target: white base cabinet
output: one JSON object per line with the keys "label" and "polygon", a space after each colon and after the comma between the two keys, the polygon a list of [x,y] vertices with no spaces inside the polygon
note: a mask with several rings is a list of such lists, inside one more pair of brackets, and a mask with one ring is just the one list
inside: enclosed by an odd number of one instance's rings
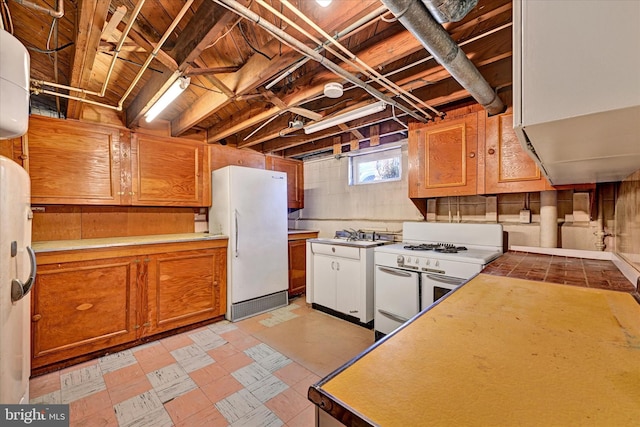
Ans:
{"label": "white base cabinet", "polygon": [[373,288],[374,274],[373,247],[367,248],[337,245],[307,241],[307,302],[318,305],[357,319],[361,323],[366,324],[373,321],[374,302]]}

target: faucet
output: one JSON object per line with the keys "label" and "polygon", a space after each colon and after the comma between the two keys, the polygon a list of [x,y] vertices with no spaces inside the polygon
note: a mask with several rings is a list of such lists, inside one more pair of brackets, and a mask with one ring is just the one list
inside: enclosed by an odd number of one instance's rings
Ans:
{"label": "faucet", "polygon": [[347,229],[344,229],[343,231],[348,234],[347,240],[350,241],[354,241],[359,239],[359,233],[355,229],[351,228]]}

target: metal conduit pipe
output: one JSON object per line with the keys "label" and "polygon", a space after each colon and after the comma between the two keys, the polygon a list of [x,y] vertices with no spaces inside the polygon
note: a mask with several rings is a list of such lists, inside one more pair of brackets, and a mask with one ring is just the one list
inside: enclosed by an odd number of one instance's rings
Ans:
{"label": "metal conduit pipe", "polygon": [[[352,32],[371,23],[373,20],[378,18],[388,10],[386,7],[382,6],[381,7],[372,12],[336,34],[334,37],[337,41],[341,39]],[[310,60],[310,57],[304,56],[283,73],[265,86],[265,89],[270,89],[281,80],[285,78]],[[315,50],[319,51],[330,42],[324,42],[321,46],[317,46]]]}
{"label": "metal conduit pipe", "polygon": [[[413,103],[414,101],[421,104],[436,114],[441,114],[437,110],[412,94],[403,89],[371,67],[359,58],[338,41],[332,37],[294,6],[286,0],[280,0],[281,3],[304,21],[325,38],[325,42],[333,44],[348,57],[343,60],[343,56],[334,51],[327,46],[326,49],[348,64],[361,70],[368,77],[381,85],[391,92],[400,97],[408,104],[430,119],[431,115]],[[310,34],[308,37],[315,41]],[[263,0],[257,0],[262,4]]]}
{"label": "metal conduit pipe", "polygon": [[[398,87],[392,82],[384,78],[378,73],[359,59],[336,41],[332,43],[337,43],[344,51],[348,52],[347,57],[333,49],[328,45],[324,45],[326,50],[348,65],[361,72],[366,76],[373,79],[390,92],[399,97],[413,108],[428,118],[432,118],[430,114],[423,110],[406,97],[412,96],[418,101],[430,108],[432,108],[414,96],[401,93],[402,89]],[[307,37],[315,43],[323,46],[323,42],[315,37],[307,31],[269,5],[263,0],[256,0],[260,5],[296,30]],[[327,40],[332,41],[332,38],[303,14],[284,0],[280,0],[282,4],[286,6],[314,29],[325,37]],[[353,62],[354,58],[356,62]]]}
{"label": "metal conduit pipe", "polygon": [[99,95],[100,97],[104,97],[106,92],[107,87],[113,71],[117,59],[123,45],[140,11],[146,0],[140,0],[136,5],[122,34],[115,49],[106,77]]}
{"label": "metal conduit pipe", "polygon": [[373,87],[363,82],[355,76],[343,69],[338,65],[324,57],[314,50],[273,24],[265,20],[259,15],[244,6],[235,0],[213,0],[213,1],[255,23],[292,48],[318,62],[337,75],[360,87],[379,100],[400,109],[421,122],[426,122],[427,119],[413,112],[413,111],[397,102]]}
{"label": "metal conduit pipe", "polygon": [[[140,79],[148,67],[151,62],[155,57],[173,31],[189,9],[194,0],[187,0],[179,12],[158,42],[156,46],[147,58],[147,59],[130,85],[118,103],[118,107],[120,110],[123,106],[124,102]],[[177,70],[167,84],[170,85],[182,74]],[[162,95],[160,92],[159,96]]]}
{"label": "metal conduit pipe", "polygon": [[446,31],[431,15],[422,2],[413,0],[380,0],[397,18],[423,45],[463,88],[467,90],[475,100],[485,108],[491,116],[505,111],[506,107],[488,83],[473,64]]}

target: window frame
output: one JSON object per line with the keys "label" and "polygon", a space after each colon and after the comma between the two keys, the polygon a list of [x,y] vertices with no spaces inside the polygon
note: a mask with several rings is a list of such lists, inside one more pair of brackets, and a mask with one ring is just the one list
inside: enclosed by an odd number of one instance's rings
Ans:
{"label": "window frame", "polygon": [[[402,180],[402,145],[395,145],[388,147],[383,147],[363,152],[354,153],[349,155],[348,170],[348,185],[351,186],[375,184],[390,182],[394,182]],[[383,160],[390,160],[392,159],[397,160],[398,176],[391,178],[383,178],[366,181],[356,178],[363,173],[357,170],[359,165],[367,163],[377,162]]]}

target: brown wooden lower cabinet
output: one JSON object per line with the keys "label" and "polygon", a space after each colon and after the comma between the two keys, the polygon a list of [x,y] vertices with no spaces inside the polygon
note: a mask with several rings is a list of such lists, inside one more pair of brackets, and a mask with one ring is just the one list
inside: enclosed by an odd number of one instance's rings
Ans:
{"label": "brown wooden lower cabinet", "polygon": [[227,239],[173,243],[37,253],[38,275],[31,294],[32,312],[32,370],[129,343],[135,344],[139,340],[162,332],[219,317],[226,312],[226,251]]}
{"label": "brown wooden lower cabinet", "polygon": [[289,297],[300,295],[306,292],[306,240],[310,238],[318,238],[318,232],[311,232],[299,233],[289,233],[289,245],[288,249],[289,267],[289,284],[288,293]]}

